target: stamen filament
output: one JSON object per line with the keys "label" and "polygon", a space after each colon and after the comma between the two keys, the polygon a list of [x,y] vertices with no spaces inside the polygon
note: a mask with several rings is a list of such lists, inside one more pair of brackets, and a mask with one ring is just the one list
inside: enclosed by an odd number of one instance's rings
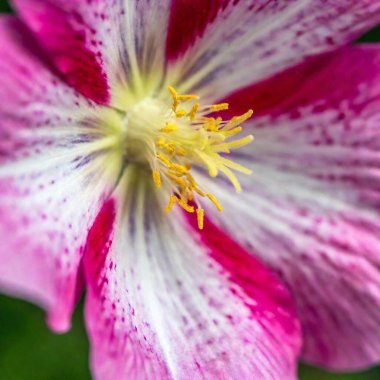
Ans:
{"label": "stamen filament", "polygon": [[[164,186],[172,192],[165,210],[168,214],[177,203],[184,211],[191,213],[196,212],[199,230],[204,228],[204,209],[200,204],[201,199],[207,199],[213,203],[220,213],[223,209],[222,205],[214,195],[202,189],[190,172],[193,164],[206,166],[211,177],[217,177],[220,171],[226,176],[235,188],[237,192],[241,192],[241,186],[236,176],[232,170],[246,174],[251,174],[251,170],[221,155],[230,153],[232,149],[238,149],[252,142],[254,136],[250,135],[237,139],[232,139],[244,129],[239,125],[252,116],[253,110],[249,111],[226,122],[220,117],[212,117],[206,116],[213,112],[226,111],[229,107],[228,102],[200,107],[200,103],[194,101],[198,100],[199,96],[191,94],[178,94],[173,87],[169,85],[168,89],[172,98],[172,109],[165,125],[158,130],[155,145],[152,149],[155,153],[156,162],[152,161],[153,175],[153,181],[157,188]],[[188,202],[194,202],[195,206]]]}

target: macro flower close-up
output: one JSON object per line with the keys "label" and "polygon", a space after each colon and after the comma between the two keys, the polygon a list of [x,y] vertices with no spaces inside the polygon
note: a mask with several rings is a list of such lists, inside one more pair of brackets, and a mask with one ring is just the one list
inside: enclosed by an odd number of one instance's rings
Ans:
{"label": "macro flower close-up", "polygon": [[380,0],[12,0],[13,14],[0,15],[0,292],[35,303],[45,311],[47,325],[57,334],[70,331],[73,311],[84,297],[84,321],[89,339],[91,376],[98,380],[196,380],[297,380],[300,361],[335,372],[359,372],[380,363],[380,44],[356,43],[357,39],[380,23]]}

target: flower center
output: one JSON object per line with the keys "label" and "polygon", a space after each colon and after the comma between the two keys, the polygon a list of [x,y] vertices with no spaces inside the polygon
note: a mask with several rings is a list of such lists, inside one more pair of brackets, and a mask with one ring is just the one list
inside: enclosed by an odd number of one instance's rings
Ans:
{"label": "flower center", "polygon": [[201,203],[206,199],[214,203],[218,210],[222,212],[222,206],[213,194],[202,188],[194,176],[192,169],[193,165],[206,167],[210,176],[215,177],[221,172],[230,180],[237,192],[241,192],[241,186],[233,171],[251,175],[250,170],[225,157],[234,149],[242,147],[250,143],[253,139],[252,135],[240,138],[236,137],[242,130],[241,124],[251,117],[253,111],[249,110],[244,114],[225,121],[220,116],[214,117],[215,113],[229,109],[227,103],[201,106],[199,102],[199,97],[195,95],[179,95],[173,87],[168,87],[172,101],[171,106],[161,100],[148,98],[135,105],[128,115],[126,142],[126,152],[128,160],[149,164],[155,186],[161,190],[165,189],[168,193],[169,200],[165,211],[169,212],[176,205],[191,213],[196,213],[199,228],[203,230],[204,218],[204,210]]}

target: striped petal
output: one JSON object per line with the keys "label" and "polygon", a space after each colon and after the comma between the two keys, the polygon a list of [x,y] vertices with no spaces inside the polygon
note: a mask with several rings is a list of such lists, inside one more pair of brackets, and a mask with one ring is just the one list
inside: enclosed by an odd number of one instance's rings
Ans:
{"label": "striped petal", "polygon": [[192,91],[214,100],[250,83],[258,82],[286,68],[301,62],[307,57],[332,50],[353,40],[366,30],[380,22],[380,2],[369,0],[300,0],[292,1],[256,0],[238,1],[226,0],[208,1],[200,0],[192,1],[174,0],[172,4],[167,43],[167,57],[171,61],[168,82],[174,85],[178,83],[178,90],[184,93]]}
{"label": "striped petal", "polygon": [[108,202],[99,215],[89,235],[85,257],[85,272],[89,288],[86,301],[86,319],[92,346],[92,368],[96,379],[221,379],[296,379],[296,359],[300,344],[300,331],[289,294],[277,279],[258,261],[216,228],[201,236],[179,211],[168,217],[163,212],[161,202],[152,191],[149,178],[140,173],[135,178],[135,189],[129,188],[127,179],[121,183],[121,189],[127,191],[128,197],[121,196]]}
{"label": "striped petal", "polygon": [[0,287],[9,293],[22,296],[37,302],[47,310],[49,325],[56,330],[63,331],[69,327],[71,313],[81,289],[80,279],[78,275],[79,267],[87,232],[105,197],[111,186],[107,181],[108,173],[103,164],[102,157],[97,157],[83,133],[98,113],[96,107],[74,92],[48,70],[23,24],[13,17],[0,17],[0,24],[0,242]]}
{"label": "striped petal", "polygon": [[[226,188],[212,181],[207,185],[225,207],[223,214],[214,214],[214,219],[244,246],[252,250],[280,274],[295,296],[305,336],[303,356],[308,362],[338,370],[356,370],[372,365],[380,360],[380,241],[379,237],[380,183],[380,46],[349,48],[322,58],[317,62],[287,73],[295,76],[289,81],[295,84],[288,97],[269,112],[263,112],[252,125],[257,143],[237,157],[242,164],[253,169],[253,176],[242,178],[243,194],[233,198]],[[277,83],[271,90],[281,89],[284,83]]]}
{"label": "striped petal", "polygon": [[68,83],[88,98],[102,104],[112,103],[122,108],[127,91],[139,92],[142,88],[155,89],[163,71],[168,10],[168,1],[151,2],[147,0],[140,1],[134,0],[93,0],[12,0],[21,16],[36,34],[57,68],[64,76]]}

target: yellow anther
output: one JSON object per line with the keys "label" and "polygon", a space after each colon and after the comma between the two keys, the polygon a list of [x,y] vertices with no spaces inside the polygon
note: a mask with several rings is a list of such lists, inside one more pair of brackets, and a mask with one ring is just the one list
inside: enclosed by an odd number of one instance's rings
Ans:
{"label": "yellow anther", "polygon": [[185,116],[186,116],[187,112],[183,109],[179,109],[181,110],[177,110],[175,113],[177,118],[181,118]]}
{"label": "yellow anther", "polygon": [[220,212],[224,210],[223,209],[220,203],[214,195],[210,193],[207,193],[206,196],[211,200],[209,201],[213,202],[216,207]]}
{"label": "yellow anther", "polygon": [[178,202],[179,205],[186,211],[190,213],[194,213],[195,210],[193,206],[189,205],[185,200],[181,199]]}
{"label": "yellow anther", "polygon": [[251,109],[244,114],[240,116],[233,117],[224,127],[223,130],[229,130],[235,127],[244,122],[252,116],[253,112]]}
{"label": "yellow anther", "polygon": [[179,103],[178,95],[176,91],[172,86],[168,86],[168,89],[172,96],[173,100],[173,104],[172,108],[174,112],[176,111],[177,107],[178,106],[180,102]]}
{"label": "yellow anther", "polygon": [[205,124],[204,123],[204,128],[209,131],[218,131],[218,124],[216,119],[214,118],[208,118]]}
{"label": "yellow anther", "polygon": [[170,167],[172,164],[170,160],[164,155],[159,153],[158,155],[157,153],[157,157],[167,166]]}
{"label": "yellow anther", "polygon": [[188,94],[184,95],[177,95],[178,99],[181,101],[194,100],[198,100],[200,97],[197,95]]}
{"label": "yellow anther", "polygon": [[221,111],[228,110],[229,106],[229,104],[227,103],[220,103],[222,104],[217,104],[209,106],[208,107],[210,110],[215,111]]}
{"label": "yellow anther", "polygon": [[153,170],[153,180],[156,187],[159,188],[161,187],[161,176],[159,171],[157,170]]}
{"label": "yellow anther", "polygon": [[[253,140],[252,136],[234,139],[237,134],[243,130],[240,124],[252,116],[253,111],[249,110],[244,114],[225,121],[220,116],[216,117],[208,116],[213,112],[223,111],[229,108],[228,102],[200,107],[200,103],[194,102],[200,97],[190,94],[179,94],[172,86],[167,87],[173,100],[172,108],[173,112],[168,113],[165,126],[158,130],[155,142],[155,148],[160,165],[159,170],[153,170],[154,183],[158,187],[162,186],[161,179],[167,181],[172,189],[172,194],[164,212],[168,212],[177,204],[187,212],[192,213],[196,212],[199,230],[204,228],[205,211],[199,203],[200,199],[211,201],[219,211],[223,210],[222,206],[215,196],[202,189],[191,174],[192,164],[207,166],[210,177],[216,177],[221,171],[234,186],[237,192],[241,192],[241,186],[234,171],[250,174],[251,170],[224,157],[221,153],[229,154],[232,150],[244,146]],[[197,206],[193,206],[191,202],[195,202]],[[188,106],[186,101],[192,101]]]}
{"label": "yellow anther", "polygon": [[191,110],[188,115],[191,121],[194,120],[194,119],[196,116],[200,107],[200,105],[201,104],[197,103],[191,108]]}
{"label": "yellow anther", "polygon": [[177,155],[184,156],[186,155],[186,151],[185,149],[181,147],[177,147],[175,150],[175,152]]}
{"label": "yellow anther", "polygon": [[175,131],[178,130],[178,125],[177,125],[173,123],[167,123],[165,127],[159,130],[162,132],[166,133],[170,133]]}
{"label": "yellow anther", "polygon": [[179,164],[175,164],[171,163],[170,165],[170,169],[171,169],[181,174],[185,174],[189,171],[188,170],[185,166]]}
{"label": "yellow anther", "polygon": [[164,147],[167,152],[167,153],[172,154],[175,152],[175,147],[174,149],[173,145],[169,144],[165,144],[165,146]]}
{"label": "yellow anther", "polygon": [[178,199],[175,195],[172,195],[169,200],[168,204],[165,210],[166,213],[169,213],[176,203],[177,203]]}
{"label": "yellow anther", "polygon": [[163,147],[166,145],[166,141],[165,138],[161,137],[158,141],[157,145],[162,148]]}
{"label": "yellow anther", "polygon": [[199,207],[196,211],[197,215],[197,220],[198,228],[201,230],[203,230],[204,226],[204,210],[200,208]]}

